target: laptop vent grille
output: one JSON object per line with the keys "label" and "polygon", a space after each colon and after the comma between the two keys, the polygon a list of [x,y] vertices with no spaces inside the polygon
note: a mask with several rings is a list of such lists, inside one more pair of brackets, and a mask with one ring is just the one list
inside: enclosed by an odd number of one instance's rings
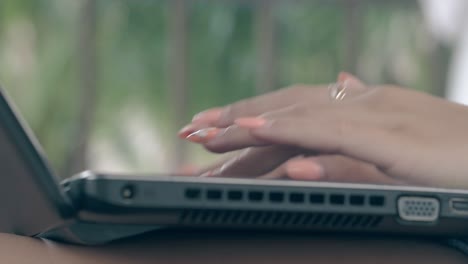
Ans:
{"label": "laptop vent grille", "polygon": [[306,192],[295,191],[293,192],[286,192],[277,190],[269,191],[249,190],[251,191],[232,190],[214,189],[186,188],[184,194],[185,200],[193,202],[203,202],[216,203],[222,201],[226,201],[241,204],[257,204],[261,203],[266,204],[290,204],[298,206],[303,205],[311,205],[316,206],[327,205],[337,207],[348,205],[354,207],[359,207],[368,206],[374,208],[381,208],[386,206],[385,196],[381,195],[370,195],[356,194],[334,193]]}
{"label": "laptop vent grille", "polygon": [[207,225],[214,226],[266,227],[279,228],[304,228],[313,229],[318,228],[341,229],[361,229],[376,228],[382,222],[383,216],[348,214],[326,213],[285,212],[264,211],[266,212],[250,211],[224,210],[211,210],[196,209],[192,210],[185,210],[180,217],[180,225],[201,226]]}

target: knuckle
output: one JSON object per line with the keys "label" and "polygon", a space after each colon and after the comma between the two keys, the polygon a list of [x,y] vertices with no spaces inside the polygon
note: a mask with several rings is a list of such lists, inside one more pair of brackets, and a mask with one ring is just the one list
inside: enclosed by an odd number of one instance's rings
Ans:
{"label": "knuckle", "polygon": [[233,105],[231,104],[224,107],[223,108],[220,119],[218,122],[219,127],[220,126],[223,126],[228,123],[229,123],[229,120],[232,120],[233,112]]}
{"label": "knuckle", "polygon": [[220,126],[227,126],[232,124],[236,118],[242,117],[243,115],[243,109],[249,109],[249,105],[248,101],[242,100],[241,101],[228,105],[223,109],[219,123]]}
{"label": "knuckle", "polygon": [[226,107],[225,108],[222,114],[221,119],[222,123],[224,121],[232,120],[234,118],[237,107],[238,109],[237,105],[241,103],[237,103],[235,104],[231,104]]}

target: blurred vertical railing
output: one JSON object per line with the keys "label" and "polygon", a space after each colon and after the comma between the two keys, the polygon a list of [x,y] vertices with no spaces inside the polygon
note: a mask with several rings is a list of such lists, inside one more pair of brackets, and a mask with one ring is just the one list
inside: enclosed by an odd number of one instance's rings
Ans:
{"label": "blurred vertical railing", "polygon": [[343,48],[344,52],[344,61],[343,70],[356,74],[357,64],[359,60],[359,56],[358,52],[360,49],[362,33],[362,4],[363,6],[362,0],[346,0],[342,2],[344,14],[343,24],[344,38],[344,44]]}
{"label": "blurred vertical railing", "polygon": [[429,60],[430,62],[430,84],[433,86],[429,88],[433,94],[441,97],[445,97],[447,92],[448,75],[450,66],[450,62],[452,58],[450,47],[446,44],[433,38],[432,41],[430,56]]}
{"label": "blurred vertical railing", "polygon": [[[183,0],[169,0],[170,11],[168,19],[169,29],[169,72],[169,84],[170,108],[174,122],[174,131],[183,126],[188,112],[189,97],[188,88],[188,21],[188,7],[189,1]],[[176,169],[185,164],[188,155],[186,143],[176,138],[174,140],[174,150],[171,167]]]}
{"label": "blurred vertical railing", "polygon": [[62,175],[71,175],[87,168],[87,155],[90,137],[95,114],[97,98],[97,85],[96,32],[97,9],[95,0],[83,0],[79,16],[78,27],[78,46],[76,56],[78,64],[78,78],[77,82],[79,86],[78,111],[76,126],[73,131],[73,136],[70,140],[71,144],[71,148],[66,158],[64,171]]}
{"label": "blurred vertical railing", "polygon": [[276,0],[256,0],[256,19],[255,17],[256,24],[255,32],[256,38],[257,66],[256,73],[256,92],[259,94],[273,90],[276,85],[277,56],[276,47],[276,27],[274,9]]}

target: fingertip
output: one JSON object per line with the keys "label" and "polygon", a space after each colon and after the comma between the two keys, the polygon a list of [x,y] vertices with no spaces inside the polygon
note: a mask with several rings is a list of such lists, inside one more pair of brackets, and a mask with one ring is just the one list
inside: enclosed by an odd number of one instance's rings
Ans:
{"label": "fingertip", "polygon": [[179,176],[193,176],[197,175],[198,171],[199,171],[199,167],[192,164],[185,164],[176,170],[176,174]]}
{"label": "fingertip", "polygon": [[297,158],[299,159],[294,159],[287,162],[285,169],[288,176],[289,177],[296,180],[319,180],[324,178],[324,171],[321,165],[314,161],[310,159],[304,158]]}
{"label": "fingertip", "polygon": [[346,72],[341,72],[338,74],[337,81],[339,82],[343,82],[347,80],[349,78],[350,74]]}
{"label": "fingertip", "polygon": [[214,171],[210,170],[210,171],[205,172],[200,175],[198,176],[202,178],[208,177],[212,177],[214,175]]}
{"label": "fingertip", "polygon": [[340,72],[336,81],[344,83],[345,82],[355,87],[365,87],[365,85],[359,78],[352,74],[347,72]]}
{"label": "fingertip", "polygon": [[191,134],[198,130],[195,125],[191,124],[189,124],[182,128],[178,133],[178,137],[182,139],[185,139]]}
{"label": "fingertip", "polygon": [[212,140],[217,137],[220,133],[221,130],[217,128],[207,128],[199,130],[198,130],[188,135],[185,139],[191,142],[195,143],[199,143],[201,144],[206,143]]}

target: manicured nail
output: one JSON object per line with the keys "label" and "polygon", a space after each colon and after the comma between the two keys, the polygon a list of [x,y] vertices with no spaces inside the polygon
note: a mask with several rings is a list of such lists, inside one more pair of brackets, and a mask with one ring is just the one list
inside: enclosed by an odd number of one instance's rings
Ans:
{"label": "manicured nail", "polygon": [[199,169],[197,166],[190,164],[186,164],[177,169],[175,173],[178,175],[183,176],[196,176],[198,173]]}
{"label": "manicured nail", "polygon": [[205,128],[207,129],[202,129],[192,133],[186,137],[186,139],[192,142],[197,143],[205,143],[216,137],[219,133],[220,129],[214,128]]}
{"label": "manicured nail", "polygon": [[194,116],[192,120],[193,123],[201,123],[206,124],[215,122],[221,118],[222,110],[222,108],[214,108],[199,113]]}
{"label": "manicured nail", "polygon": [[212,176],[214,172],[211,170],[209,171],[208,171],[200,175],[199,177],[211,177]]}
{"label": "manicured nail", "polygon": [[338,76],[337,81],[342,83],[346,83],[350,85],[355,88],[365,88],[366,86],[364,83],[355,76],[349,73],[345,72],[340,72]]}
{"label": "manicured nail", "polygon": [[324,171],[322,167],[317,163],[313,161],[306,159],[298,159],[289,161],[286,165],[286,171],[289,177],[298,180],[318,180],[324,178]]}
{"label": "manicured nail", "polygon": [[251,129],[254,128],[259,128],[264,126],[267,124],[267,120],[263,118],[253,117],[255,118],[239,118],[235,120],[235,124],[239,126],[239,127]]}
{"label": "manicured nail", "polygon": [[353,77],[350,73],[344,72],[340,72],[337,79],[338,82],[342,82],[346,81],[351,78],[353,78]]}
{"label": "manicured nail", "polygon": [[195,126],[196,125],[190,124],[184,127],[178,132],[178,136],[183,139],[187,138],[188,136],[198,130],[200,129]]}

